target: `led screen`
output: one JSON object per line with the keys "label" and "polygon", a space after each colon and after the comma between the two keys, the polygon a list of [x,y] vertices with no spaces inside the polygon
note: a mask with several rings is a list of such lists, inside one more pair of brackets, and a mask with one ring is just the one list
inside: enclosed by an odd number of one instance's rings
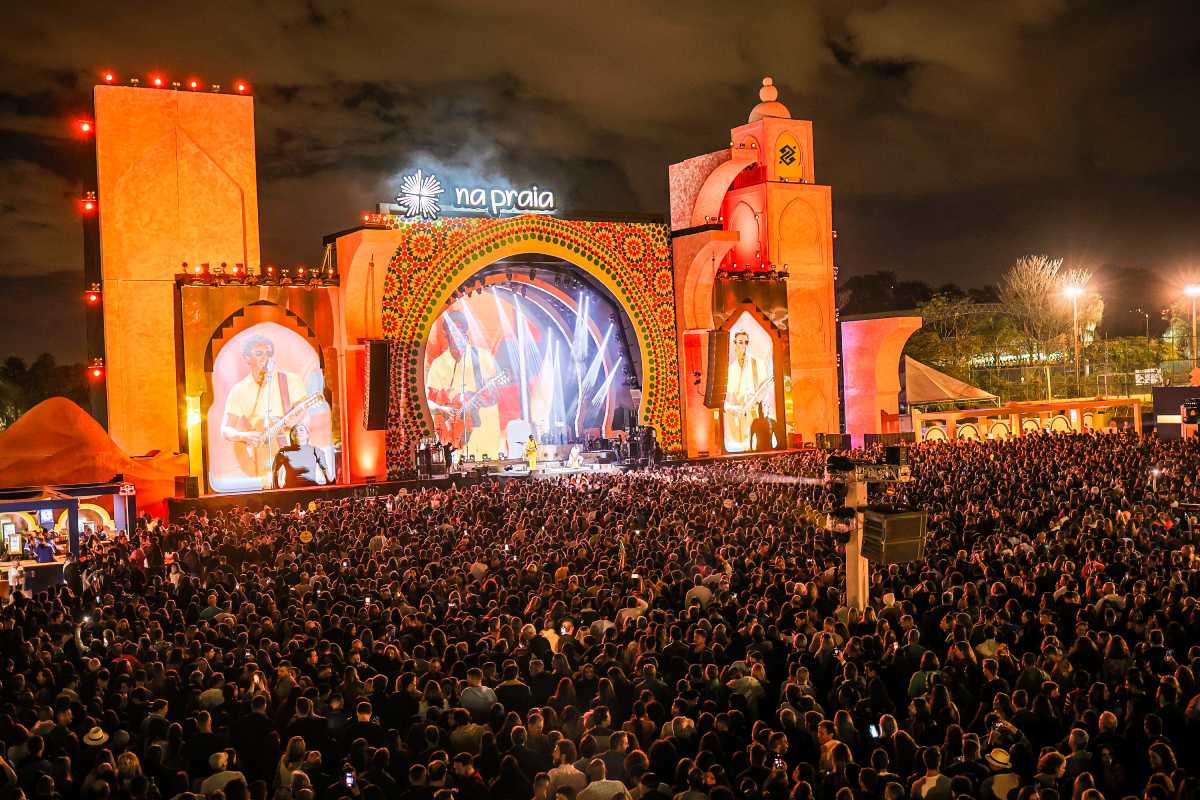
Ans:
{"label": "led screen", "polygon": [[610,435],[614,410],[636,408],[631,396],[627,356],[611,303],[590,289],[565,290],[535,282],[512,281],[481,285],[440,312],[426,348],[424,366],[426,398],[438,440],[451,443],[458,451],[457,459],[520,458],[530,435],[540,444],[565,444]]}
{"label": "led screen", "polygon": [[743,312],[729,331],[729,360],[727,366],[726,391],[723,409],[724,449],[732,453],[771,449],[776,446],[774,439],[776,413],[773,344],[771,336],[751,314]]}
{"label": "led screen", "polygon": [[208,417],[208,471],[210,488],[216,492],[243,492],[275,488],[273,469],[279,449],[288,446],[293,429],[302,425],[307,431],[311,445],[322,451],[329,476],[317,475],[317,483],[332,482],[336,465],[334,456],[331,413],[325,397],[325,383],[318,352],[302,334],[275,322],[261,322],[239,332],[222,347],[214,360],[212,376],[213,398]]}

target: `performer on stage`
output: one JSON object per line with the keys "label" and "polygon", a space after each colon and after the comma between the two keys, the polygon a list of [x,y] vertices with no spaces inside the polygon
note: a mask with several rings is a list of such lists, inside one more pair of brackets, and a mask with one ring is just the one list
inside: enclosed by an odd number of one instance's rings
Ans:
{"label": "performer on stage", "polygon": [[750,428],[751,449],[756,452],[763,452],[773,449],[773,439],[771,421],[766,415],[763,402],[757,402],[756,407],[756,415]]}
{"label": "performer on stage", "polygon": [[[309,443],[309,432],[307,427],[303,424],[292,427],[289,435],[290,445],[279,450],[275,457],[272,473],[274,488],[291,488],[326,484],[331,482],[322,452]],[[318,470],[321,476],[318,481]]]}
{"label": "performer on stage", "polygon": [[754,397],[763,382],[771,378],[770,370],[749,352],[750,337],[748,332],[739,329],[733,336],[734,351],[728,366],[727,385],[724,412],[725,449],[730,452],[743,452],[749,450],[751,445],[752,405]]}
{"label": "performer on stage", "polygon": [[427,374],[426,387],[429,406],[441,439],[450,442],[465,455],[498,452],[501,440],[500,412],[494,390],[501,382],[494,356],[486,349],[472,344],[468,335],[468,324],[465,315],[459,311],[448,311],[440,318],[448,347],[431,362]]}
{"label": "performer on stage", "polygon": [[242,354],[250,372],[232,387],[226,399],[221,430],[222,437],[238,447],[238,463],[245,475],[260,478],[264,489],[270,485],[273,457],[280,443],[267,440],[265,433],[272,425],[285,417],[294,405],[305,399],[305,386],[296,374],[278,368],[274,359],[275,349],[273,342],[265,336],[251,335],[243,343]]}
{"label": "performer on stage", "polygon": [[528,465],[528,470],[532,473],[536,468],[537,463],[538,447],[533,435],[531,433],[525,445],[525,455]]}

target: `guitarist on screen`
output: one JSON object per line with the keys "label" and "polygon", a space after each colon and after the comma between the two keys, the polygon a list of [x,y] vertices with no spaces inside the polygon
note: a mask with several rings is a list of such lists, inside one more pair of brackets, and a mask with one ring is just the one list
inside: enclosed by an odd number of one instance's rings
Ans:
{"label": "guitarist on screen", "polygon": [[241,462],[243,471],[249,476],[261,478],[264,489],[271,486],[271,469],[279,443],[267,441],[264,433],[287,414],[297,402],[305,398],[304,384],[298,376],[277,367],[274,357],[275,348],[272,340],[260,335],[250,335],[243,344],[242,353],[250,372],[232,387],[226,399],[221,429],[221,436],[231,443],[243,445],[256,455],[247,464]]}
{"label": "guitarist on screen", "polygon": [[771,370],[749,351],[750,337],[746,331],[738,330],[733,335],[734,350],[728,363],[726,400],[724,407],[724,417],[726,449],[731,452],[744,452],[750,450],[753,407],[761,388],[772,377]]}
{"label": "guitarist on screen", "polygon": [[498,402],[494,389],[501,378],[494,358],[488,350],[472,344],[468,334],[468,325],[465,315],[459,311],[446,311],[440,319],[448,347],[431,362],[427,373],[426,386],[428,403],[441,439],[447,441],[467,456],[496,455],[500,450],[502,435]]}

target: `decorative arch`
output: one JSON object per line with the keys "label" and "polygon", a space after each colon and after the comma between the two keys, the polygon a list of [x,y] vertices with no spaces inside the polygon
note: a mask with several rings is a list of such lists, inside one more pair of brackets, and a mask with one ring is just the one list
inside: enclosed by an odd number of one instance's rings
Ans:
{"label": "decorative arch", "polygon": [[1020,429],[1022,433],[1033,433],[1041,430],[1041,424],[1039,419],[1034,417],[1028,417],[1021,422]]}
{"label": "decorative arch", "polygon": [[389,472],[396,473],[407,463],[408,444],[431,434],[433,428],[421,385],[425,346],[437,316],[457,287],[481,270],[502,258],[534,253],[562,258],[602,284],[629,315],[641,355],[641,419],[656,429],[665,449],[677,450],[682,443],[677,374],[678,362],[673,276],[666,226],[658,224],[564,220],[549,216],[525,215],[511,218],[446,218],[425,222],[399,224],[401,238],[388,267],[384,285],[382,324],[384,336],[393,342],[392,367],[387,444]]}
{"label": "decorative arch", "polygon": [[743,268],[752,266],[757,267],[760,260],[759,254],[762,250],[760,217],[746,201],[739,201],[732,209],[726,222],[727,228],[737,232],[738,239],[733,249],[733,260],[736,266]]}
{"label": "decorative arch", "polygon": [[1009,438],[1012,434],[1011,430],[1007,422],[999,421],[992,424],[988,432],[988,438],[999,440],[1004,440]]}
{"label": "decorative arch", "polygon": [[980,439],[979,430],[976,424],[968,422],[958,425],[956,431],[956,438],[964,440],[975,440]]}
{"label": "decorative arch", "polygon": [[808,200],[798,197],[790,201],[779,215],[774,234],[775,247],[779,260],[786,265],[792,281],[823,283],[828,277],[822,257],[822,238],[820,218],[816,209]]}
{"label": "decorative arch", "polygon": [[[92,503],[79,503],[79,516],[80,522],[83,522],[83,511],[91,512],[98,516],[102,525],[114,531],[116,527],[112,517],[106,509],[99,505]],[[69,524],[69,512],[65,510],[59,515],[56,521],[56,530],[65,530]]]}
{"label": "decorative arch", "polygon": [[704,181],[698,192],[692,212],[690,224],[695,227],[713,223],[719,215],[724,198],[732,183],[742,171],[758,163],[758,151],[747,147],[734,147],[731,152],[731,159],[717,166]]}
{"label": "decorative arch", "polygon": [[947,435],[945,429],[941,426],[935,425],[925,429],[923,436],[923,441],[942,442],[947,441]]}
{"label": "decorative arch", "polygon": [[239,309],[231,314],[217,326],[206,347],[204,358],[204,370],[211,372],[214,360],[221,347],[240,332],[262,322],[285,322],[291,325],[311,343],[324,368],[322,344],[307,321],[289,308],[268,300],[257,300]]}

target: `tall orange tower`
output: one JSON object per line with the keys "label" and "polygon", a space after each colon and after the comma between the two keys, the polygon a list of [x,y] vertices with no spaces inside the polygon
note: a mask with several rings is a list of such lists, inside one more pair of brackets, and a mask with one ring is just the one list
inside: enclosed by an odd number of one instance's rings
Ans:
{"label": "tall orange tower", "polygon": [[103,357],[106,367],[108,433],[121,448],[135,456],[155,450],[171,454],[186,446],[185,411],[180,406],[178,353],[182,345],[175,315],[176,276],[185,261],[239,264],[256,273],[259,262],[258,210],[252,97],[240,94],[181,90],[99,84],[94,90],[95,138],[99,216],[99,262],[103,299]]}
{"label": "tall orange tower", "polygon": [[839,431],[831,187],[816,183],[812,122],[792,118],[771,78],[763,78],[759,98],[746,123],[732,129],[729,149],[693,158],[670,167],[671,220],[680,330],[681,392],[688,454],[721,453],[720,414],[705,401],[720,370],[714,370],[712,341],[729,298],[715,291],[719,275],[750,276],[777,282],[780,310],[759,309],[773,318],[786,345],[776,357],[781,369],[786,435],[812,442],[816,433]]}

